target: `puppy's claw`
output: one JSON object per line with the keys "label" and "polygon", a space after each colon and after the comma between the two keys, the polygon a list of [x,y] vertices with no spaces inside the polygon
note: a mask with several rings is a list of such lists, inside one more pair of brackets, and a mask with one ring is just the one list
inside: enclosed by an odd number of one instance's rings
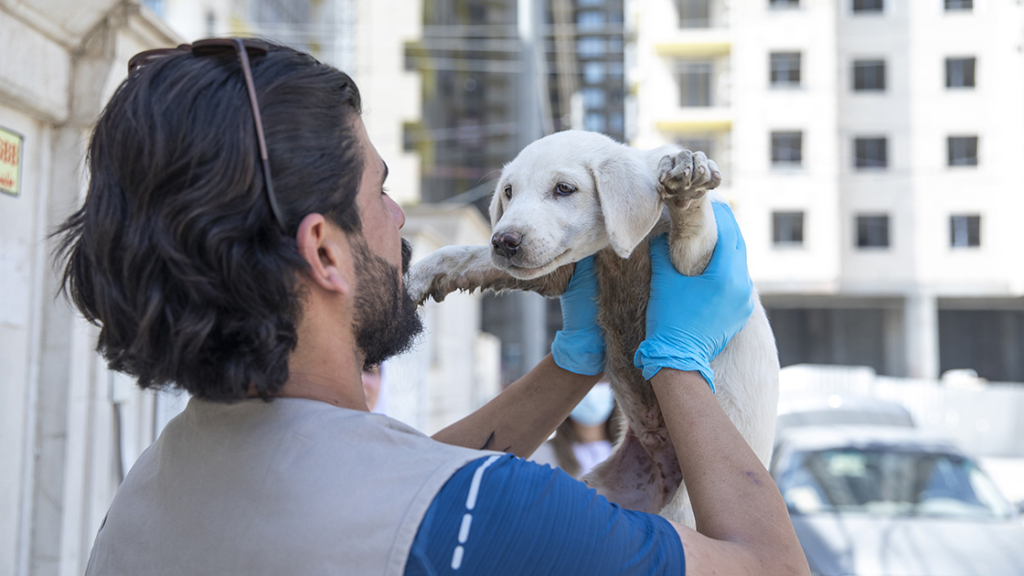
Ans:
{"label": "puppy's claw", "polygon": [[663,157],[659,162],[659,181],[662,185],[658,191],[665,200],[672,198],[677,201],[687,201],[701,198],[709,190],[717,187],[721,182],[721,175],[716,164],[702,152],[693,152],[684,149],[673,155]]}

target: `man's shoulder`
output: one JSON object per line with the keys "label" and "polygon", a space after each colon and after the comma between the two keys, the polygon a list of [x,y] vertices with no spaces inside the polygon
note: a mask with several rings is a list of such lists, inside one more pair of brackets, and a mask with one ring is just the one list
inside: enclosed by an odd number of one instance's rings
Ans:
{"label": "man's shoulder", "polygon": [[277,398],[268,402],[257,399],[225,404],[192,399],[184,413],[166,428],[163,440],[169,444],[200,441],[206,450],[222,443],[226,449],[246,446],[253,450],[279,453],[283,450],[299,451],[330,452],[340,457],[347,452],[396,455],[402,453],[418,459],[425,457],[440,458],[456,457],[468,461],[489,453],[440,443],[408,425],[384,415],[348,409],[313,400],[294,398]]}

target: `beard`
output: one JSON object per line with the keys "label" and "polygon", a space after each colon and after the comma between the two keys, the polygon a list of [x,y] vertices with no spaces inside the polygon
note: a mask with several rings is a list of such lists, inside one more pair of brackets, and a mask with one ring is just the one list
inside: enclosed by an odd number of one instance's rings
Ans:
{"label": "beard", "polygon": [[[356,343],[365,354],[364,369],[379,364],[388,358],[406,351],[410,348],[415,337],[423,331],[423,325],[416,309],[416,305],[404,286],[400,287],[398,270],[382,258],[373,253],[363,241],[353,243],[358,287],[355,303],[355,329]],[[402,243],[402,273],[407,273],[412,253],[412,246],[403,238]]]}

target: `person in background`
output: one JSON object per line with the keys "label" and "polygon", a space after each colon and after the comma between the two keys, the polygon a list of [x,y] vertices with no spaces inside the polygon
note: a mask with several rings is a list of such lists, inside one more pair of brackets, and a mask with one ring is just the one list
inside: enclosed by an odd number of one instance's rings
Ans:
{"label": "person in background", "polygon": [[361,379],[368,409],[372,412],[378,412],[376,409],[380,398],[383,380],[382,375],[382,366],[380,363],[364,368],[361,375]]}
{"label": "person in background", "polygon": [[610,386],[605,380],[597,384],[572,411],[556,430],[555,435],[541,446],[529,459],[535,462],[558,467],[575,478],[579,478],[588,473],[593,467],[607,459],[621,431],[621,423],[617,417],[616,407]]}

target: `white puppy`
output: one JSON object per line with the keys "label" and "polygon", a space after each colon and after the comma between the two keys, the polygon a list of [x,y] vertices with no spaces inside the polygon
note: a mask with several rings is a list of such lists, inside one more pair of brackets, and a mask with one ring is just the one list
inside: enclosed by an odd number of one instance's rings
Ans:
{"label": "white puppy", "polygon": [[[553,298],[565,290],[576,262],[593,254],[599,289],[599,320],[606,338],[606,373],[628,424],[610,458],[585,477],[584,481],[624,507],[651,512],[693,526],[694,520],[675,453],[653,390],[633,364],[634,353],[643,340],[651,270],[647,238],[668,232],[672,263],[682,274],[699,275],[710,260],[718,235],[708,192],[722,180],[716,164],[701,153],[669,146],[649,151],[635,150],[594,132],[565,131],[532,143],[504,168],[490,206],[493,233],[491,246],[452,246],[438,250],[411,268],[408,284],[412,296],[421,302],[430,296],[439,302],[453,290],[531,290]],[[718,401],[766,467],[771,453],[778,389],[779,366],[773,335],[759,300],[750,322],[711,364],[715,374]]]}

